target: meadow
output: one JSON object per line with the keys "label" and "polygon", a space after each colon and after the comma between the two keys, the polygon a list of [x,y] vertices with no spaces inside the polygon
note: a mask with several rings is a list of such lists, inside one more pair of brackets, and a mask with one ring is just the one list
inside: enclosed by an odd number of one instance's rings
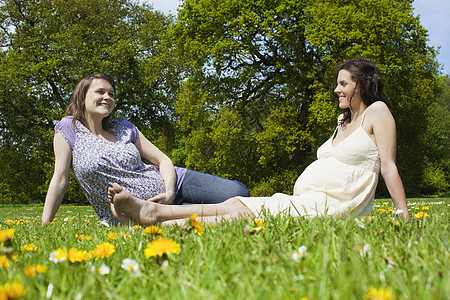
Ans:
{"label": "meadow", "polygon": [[403,220],[397,217],[390,201],[385,199],[376,200],[372,217],[322,217],[307,219],[281,216],[220,223],[212,226],[202,224],[200,217],[192,216],[184,227],[108,227],[103,225],[90,207],[62,205],[53,223],[41,226],[42,205],[0,206],[0,299],[126,299],[438,299],[449,299],[450,291],[449,198],[408,199],[411,220]]}

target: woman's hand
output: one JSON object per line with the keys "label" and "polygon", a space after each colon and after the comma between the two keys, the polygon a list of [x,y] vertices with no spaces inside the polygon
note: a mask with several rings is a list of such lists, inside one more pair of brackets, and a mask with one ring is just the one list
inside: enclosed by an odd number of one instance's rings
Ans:
{"label": "woman's hand", "polygon": [[162,204],[171,204],[174,200],[175,196],[174,193],[162,193],[148,199],[148,201],[156,202]]}

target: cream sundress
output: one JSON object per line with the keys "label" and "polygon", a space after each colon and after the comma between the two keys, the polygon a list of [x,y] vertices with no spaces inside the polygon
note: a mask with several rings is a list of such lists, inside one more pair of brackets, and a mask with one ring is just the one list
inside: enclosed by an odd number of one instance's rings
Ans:
{"label": "cream sundress", "polygon": [[238,197],[244,205],[250,209],[257,217],[264,210],[273,215],[284,213],[294,216],[306,216],[311,217],[319,215],[339,215],[351,210],[360,215],[370,215],[372,209],[380,168],[380,161],[377,147],[362,126],[365,116],[365,111],[359,127],[337,145],[333,147],[333,140],[337,132],[338,126],[333,134],[317,151],[317,160],[310,164],[298,178],[294,186],[294,191],[293,195],[277,193],[270,197]]}

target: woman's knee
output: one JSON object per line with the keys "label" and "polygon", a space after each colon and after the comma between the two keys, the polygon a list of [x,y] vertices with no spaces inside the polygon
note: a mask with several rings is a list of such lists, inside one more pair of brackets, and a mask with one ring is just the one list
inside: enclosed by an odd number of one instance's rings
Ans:
{"label": "woman's knee", "polygon": [[230,194],[234,194],[231,196],[235,197],[234,196],[248,197],[250,196],[250,192],[249,191],[245,185],[238,181],[233,181],[233,185],[231,189],[229,191]]}

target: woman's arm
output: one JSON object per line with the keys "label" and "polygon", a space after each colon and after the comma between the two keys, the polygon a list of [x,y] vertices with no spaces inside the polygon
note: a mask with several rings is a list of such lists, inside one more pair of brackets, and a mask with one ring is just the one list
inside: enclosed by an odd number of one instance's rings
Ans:
{"label": "woman's arm", "polygon": [[404,189],[396,164],[396,128],[394,119],[387,106],[381,102],[370,105],[371,110],[370,117],[372,125],[375,140],[379,153],[381,165],[381,172],[395,207],[398,209],[402,210],[401,216],[405,218],[409,218],[409,214],[406,201],[406,197]]}
{"label": "woman's arm", "polygon": [[149,199],[150,201],[154,201],[163,204],[170,204],[174,201],[175,197],[175,193],[176,175],[174,167],[172,162],[169,157],[168,157],[154,145],[139,131],[138,138],[135,143],[142,157],[148,160],[155,165],[159,167],[160,174],[164,181],[165,185],[166,192]]}
{"label": "woman's arm", "polygon": [[72,158],[72,152],[70,147],[63,137],[61,133],[56,133],[54,139],[55,166],[54,173],[49,186],[42,215],[42,225],[52,221],[61,203],[68,186],[69,180],[70,165]]}

